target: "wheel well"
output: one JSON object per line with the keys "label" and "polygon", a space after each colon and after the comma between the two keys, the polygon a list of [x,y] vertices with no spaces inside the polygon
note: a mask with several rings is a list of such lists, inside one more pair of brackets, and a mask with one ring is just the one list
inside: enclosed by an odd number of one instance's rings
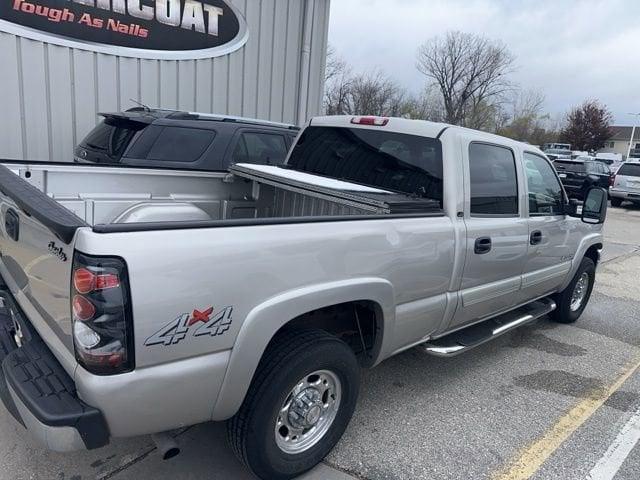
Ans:
{"label": "wheel well", "polygon": [[270,343],[282,333],[297,329],[318,329],[323,330],[345,341],[355,353],[360,364],[365,367],[371,366],[374,362],[381,344],[383,324],[382,319],[382,309],[378,303],[371,301],[363,300],[338,304],[311,311],[297,317],[287,323],[275,334]]}
{"label": "wheel well", "polygon": [[599,250],[603,248],[603,245],[600,243],[593,245],[590,247],[588,249],[585,253],[585,257],[590,259],[593,260],[594,264],[597,265],[599,260],[600,255],[599,254]]}

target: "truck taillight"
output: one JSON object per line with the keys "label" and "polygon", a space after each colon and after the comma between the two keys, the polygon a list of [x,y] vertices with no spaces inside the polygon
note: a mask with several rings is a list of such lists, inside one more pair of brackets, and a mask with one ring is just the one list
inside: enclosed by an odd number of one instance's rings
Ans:
{"label": "truck taillight", "polygon": [[613,187],[615,183],[616,175],[611,175],[610,178],[610,187]]}
{"label": "truck taillight", "polygon": [[121,373],[132,370],[134,363],[133,331],[128,278],[126,264],[122,259],[113,257],[95,257],[75,252],[73,262],[71,288],[71,311],[75,352],[78,362],[87,370],[94,374],[105,375]]}

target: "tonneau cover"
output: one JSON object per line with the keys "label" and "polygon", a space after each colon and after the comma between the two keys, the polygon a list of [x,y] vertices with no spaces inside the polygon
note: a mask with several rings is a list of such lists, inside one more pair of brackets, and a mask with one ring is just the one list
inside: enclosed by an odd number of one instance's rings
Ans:
{"label": "tonneau cover", "polygon": [[321,176],[277,166],[249,164],[236,164],[230,167],[230,171],[236,176],[257,181],[282,188],[286,188],[308,194],[315,193],[351,203],[355,203],[375,209],[379,213],[397,214],[410,213],[432,212],[440,210],[439,203],[434,200],[368,186],[328,177]]}

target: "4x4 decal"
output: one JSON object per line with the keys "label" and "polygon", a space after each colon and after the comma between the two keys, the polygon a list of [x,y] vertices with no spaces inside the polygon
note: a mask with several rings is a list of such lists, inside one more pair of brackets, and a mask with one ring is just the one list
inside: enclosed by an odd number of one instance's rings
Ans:
{"label": "4x4 decal", "polygon": [[[230,328],[232,321],[232,315],[233,307],[229,306],[219,310],[214,316],[214,308],[210,307],[202,311],[194,309],[192,313],[184,313],[145,340],[144,345],[148,346],[159,345],[175,345],[184,339],[191,330],[194,337],[206,336],[217,336],[222,335]],[[190,328],[195,325],[198,326],[194,329]]]}

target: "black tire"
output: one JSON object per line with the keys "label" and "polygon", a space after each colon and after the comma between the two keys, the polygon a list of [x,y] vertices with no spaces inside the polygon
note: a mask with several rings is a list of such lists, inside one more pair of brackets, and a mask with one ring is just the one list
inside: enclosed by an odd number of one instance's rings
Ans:
{"label": "black tire", "polygon": [[612,207],[621,207],[623,200],[619,198],[613,197],[611,199],[611,203]]}
{"label": "black tire", "polygon": [[[227,436],[234,453],[259,478],[276,480],[293,478],[311,469],[324,458],[341,438],[353,414],[359,393],[360,369],[356,357],[348,345],[336,337],[320,330],[306,330],[285,333],[271,343],[259,364],[248,392],[238,413],[227,422]],[[291,391],[302,378],[318,370],[329,370],[335,373],[341,382],[341,399],[335,418],[326,432],[317,443],[301,453],[291,454],[285,452],[276,444],[275,429],[280,409]]]}
{"label": "black tire", "polygon": [[[592,259],[584,257],[574,277],[567,287],[561,292],[554,296],[557,306],[556,310],[550,315],[554,321],[567,324],[576,322],[582,314],[587,305],[591,295],[595,281],[595,265]],[[579,307],[575,310],[571,308],[572,296],[576,285],[583,273],[587,273],[589,281],[585,295]]]}

